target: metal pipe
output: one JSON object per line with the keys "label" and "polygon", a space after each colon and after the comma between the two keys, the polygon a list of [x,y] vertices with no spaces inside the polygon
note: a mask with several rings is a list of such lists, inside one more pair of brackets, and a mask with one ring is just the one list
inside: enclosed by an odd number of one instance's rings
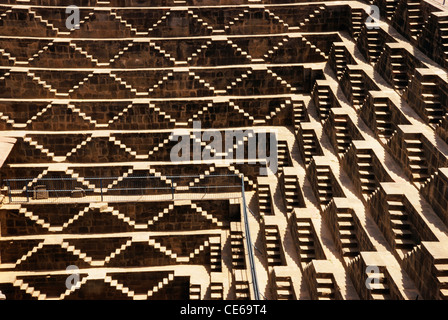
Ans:
{"label": "metal pipe", "polygon": [[244,184],[244,176],[243,174],[241,178],[241,182],[243,205],[243,213],[244,217],[245,227],[246,240],[249,258],[249,262],[251,271],[252,278],[252,282],[254,293],[254,299],[256,300],[260,300],[259,294],[258,283],[256,273],[255,265],[254,256],[250,234],[250,232],[248,218],[246,207],[245,191]]}

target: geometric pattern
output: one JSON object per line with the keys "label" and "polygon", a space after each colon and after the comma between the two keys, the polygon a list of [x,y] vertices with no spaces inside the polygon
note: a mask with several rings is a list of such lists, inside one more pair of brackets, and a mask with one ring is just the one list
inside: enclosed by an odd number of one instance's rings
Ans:
{"label": "geometric pattern", "polygon": [[[0,169],[0,178],[28,178],[16,191],[35,190],[44,178],[57,177],[108,198],[100,202],[68,197],[51,203],[30,199],[21,203],[10,202],[3,184],[0,211],[0,291],[9,299],[253,299],[259,294],[262,299],[443,299],[447,298],[448,175],[448,87],[447,12],[440,4],[424,0],[299,2],[263,0],[81,1],[79,29],[69,31],[65,25],[67,0],[57,0],[50,6],[36,0],[11,0],[0,6],[0,136],[17,140]],[[266,166],[266,159],[248,159],[235,163],[202,162],[191,158],[180,164],[170,163],[173,133],[183,132],[191,142],[201,140],[193,127],[200,120],[202,132],[213,128],[223,134],[237,128],[251,132],[277,129],[279,172],[260,177],[259,169]],[[212,176],[230,175],[244,178],[245,203],[239,193],[210,191],[205,197],[165,198],[159,195],[134,201],[113,199],[116,190],[125,186],[124,178],[153,177],[164,188],[188,191],[201,187],[215,188]],[[381,10],[377,29],[368,24],[372,4]],[[79,278],[67,287],[68,265],[79,267]],[[259,293],[255,291],[248,251],[253,251]],[[232,152],[249,151],[247,139],[233,143]],[[376,280],[370,289],[365,284],[370,278],[369,267],[374,267]],[[92,177],[111,177],[103,187]],[[218,183],[222,186],[234,182],[223,177]]]}

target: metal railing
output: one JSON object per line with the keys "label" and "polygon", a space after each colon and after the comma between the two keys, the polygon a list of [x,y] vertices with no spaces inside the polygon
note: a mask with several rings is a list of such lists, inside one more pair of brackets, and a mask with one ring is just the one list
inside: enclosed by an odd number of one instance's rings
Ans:
{"label": "metal railing", "polygon": [[[221,194],[224,198],[232,198],[232,193],[237,197],[242,198],[245,235],[254,295],[254,300],[260,300],[260,295],[256,273],[252,239],[250,234],[248,208],[246,203],[244,175],[215,175],[175,176],[143,176],[99,177],[85,177],[69,178],[57,177],[10,179],[2,180],[2,190],[7,190],[7,198],[10,203],[34,202],[41,203],[60,203],[75,202],[83,200],[87,202],[113,202],[122,200],[127,202],[140,201],[181,199],[184,194],[186,199],[193,199],[196,194],[201,199],[215,199],[217,194]],[[208,194],[212,198],[207,198]]]}
{"label": "metal railing", "polygon": [[171,199],[179,198],[181,194],[188,194],[193,197],[203,196],[222,193],[235,193],[239,195],[241,191],[240,175],[224,175],[158,176],[132,176],[110,177],[79,177],[75,178],[55,177],[11,179],[3,180],[3,192],[10,203],[35,202],[43,203],[48,202],[78,202],[82,201],[95,202],[121,201]]}
{"label": "metal railing", "polygon": [[243,212],[245,228],[245,233],[248,252],[248,255],[251,272],[253,290],[254,292],[254,300],[260,300],[260,297],[256,272],[255,265],[253,247],[252,240],[251,240],[249,224],[247,211],[246,206],[245,192],[244,183],[244,177],[241,177],[241,190],[243,205]]}

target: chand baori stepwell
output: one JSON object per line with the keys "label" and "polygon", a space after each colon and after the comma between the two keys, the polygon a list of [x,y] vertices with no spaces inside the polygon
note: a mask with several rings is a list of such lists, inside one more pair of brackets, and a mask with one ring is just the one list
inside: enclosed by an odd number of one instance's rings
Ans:
{"label": "chand baori stepwell", "polygon": [[[442,1],[426,0],[314,1],[268,0],[0,0],[0,156],[1,199],[0,212],[0,296],[4,299],[167,299],[198,300],[267,299],[271,300],[448,299],[448,12]],[[190,157],[179,162],[171,161],[170,152],[181,137],[217,156],[220,148],[211,148],[200,136],[213,129],[223,135],[236,130],[244,130],[245,137],[231,141],[231,148],[222,148],[221,155],[244,151],[244,160],[207,161]],[[259,174],[269,164],[264,156],[248,157],[252,137],[273,129],[278,147],[257,146],[278,157],[278,171]],[[74,28],[66,27],[70,13],[80,16]],[[194,123],[200,123],[202,129],[194,131]]]}

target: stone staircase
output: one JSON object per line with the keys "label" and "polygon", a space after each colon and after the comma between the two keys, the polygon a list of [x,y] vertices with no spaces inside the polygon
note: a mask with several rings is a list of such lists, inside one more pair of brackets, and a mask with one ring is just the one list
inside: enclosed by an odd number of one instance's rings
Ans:
{"label": "stone staircase", "polygon": [[385,274],[384,267],[380,267],[380,271],[379,273],[375,273],[367,274],[372,278],[377,278],[371,282],[370,285],[371,290],[368,291],[369,295],[372,300],[391,300],[390,289],[387,278]]}
{"label": "stone staircase", "polygon": [[412,227],[408,215],[406,208],[400,197],[396,197],[387,199],[387,208],[390,219],[391,228],[393,233],[395,244],[395,248],[401,250],[405,252],[411,251],[417,244],[413,238]]}
{"label": "stone staircase", "polygon": [[298,237],[297,241],[299,248],[300,253],[299,254],[302,267],[303,268],[309,263],[316,258],[314,243],[314,236],[313,231],[310,220],[298,218],[297,221],[297,233]]}
{"label": "stone staircase", "polygon": [[301,137],[303,142],[304,154],[305,158],[304,159],[305,164],[307,165],[310,163],[313,156],[318,155],[317,144],[317,138],[313,130],[306,130],[302,129],[302,133]]}
{"label": "stone staircase", "polygon": [[334,60],[333,70],[334,70],[338,79],[340,79],[346,67],[346,66],[349,62],[346,55],[346,49],[344,45],[340,43],[333,43],[330,52],[330,56],[332,56]]}
{"label": "stone staircase", "polygon": [[365,23],[364,18],[365,14],[366,14],[364,10],[359,8],[351,8],[351,26],[350,30],[355,42],[360,34],[362,26]]}
{"label": "stone staircase", "polygon": [[282,277],[276,276],[275,281],[275,290],[277,298],[277,300],[295,300],[294,288],[293,288],[291,280],[291,277],[283,276]]}
{"label": "stone staircase", "polygon": [[361,149],[363,150],[358,150],[356,154],[359,171],[362,193],[365,196],[370,197],[371,194],[377,190],[377,182],[375,172],[373,165],[373,158],[371,153],[371,149]]}
{"label": "stone staircase", "polygon": [[224,298],[224,288],[222,283],[218,282],[211,282],[210,284],[210,288],[211,300],[223,300]]}
{"label": "stone staircase", "polygon": [[210,249],[210,259],[211,271],[214,272],[221,272],[222,270],[221,246],[221,241],[220,237],[211,237],[210,239],[209,237]]}
{"label": "stone staircase", "polygon": [[393,131],[392,123],[391,118],[392,120],[392,115],[390,109],[387,98],[377,98],[374,102],[374,109],[375,115],[376,127],[378,131],[378,136],[384,143],[389,140],[392,135]]}
{"label": "stone staircase", "polygon": [[408,68],[405,57],[402,52],[399,48],[391,48],[390,61],[391,71],[393,76],[392,81],[393,79],[393,84],[395,89],[400,91],[406,89],[409,83],[407,73],[407,68]]}
{"label": "stone staircase", "polygon": [[439,89],[437,85],[434,81],[429,81],[427,82],[421,82],[422,88],[421,87],[423,100],[424,108],[423,112],[426,117],[429,124],[435,126],[439,124],[443,118],[445,114],[445,108],[442,106],[439,93]]}
{"label": "stone staircase", "polygon": [[297,175],[293,175],[285,173],[283,173],[282,179],[283,185],[283,189],[285,205],[288,213],[290,212],[295,208],[303,207],[303,197],[300,191],[300,184]]}
{"label": "stone staircase", "polygon": [[417,40],[422,31],[424,23],[423,18],[423,17],[420,5],[421,0],[408,0],[407,2],[406,0],[407,7],[410,36],[415,40]]}
{"label": "stone staircase", "polygon": [[404,141],[408,159],[409,161],[409,168],[411,172],[411,179],[414,183],[419,184],[423,184],[429,177],[429,170],[427,165],[427,161],[424,149],[423,144],[420,140],[414,139],[405,139]]}
{"label": "stone staircase", "polygon": [[269,10],[270,9],[264,8],[264,13],[266,18],[274,21],[274,23],[281,24],[288,28],[289,28],[289,25],[282,19],[277,15]]}
{"label": "stone staircase", "polygon": [[244,21],[245,16],[248,14],[249,14],[249,10],[245,9],[247,10],[243,10],[243,12],[238,14],[238,16],[236,16],[230,21],[229,22],[224,28],[225,31],[228,32],[230,31],[232,26],[233,26],[237,23],[241,21]]}
{"label": "stone staircase", "polygon": [[448,259],[440,258],[435,258],[434,261],[434,270],[433,272],[435,275],[439,284],[439,295],[440,299],[444,300],[448,300]]}
{"label": "stone staircase", "polygon": [[[210,214],[205,210],[196,204],[192,202],[191,207],[193,209],[199,214],[205,218],[209,220],[214,224],[215,224],[219,227],[223,227],[223,223],[216,218],[211,214]],[[219,240],[214,240],[217,241]]]}
{"label": "stone staircase", "polygon": [[[246,267],[245,258],[244,241],[244,237],[242,231],[237,231],[239,230],[235,228],[235,229],[231,227],[230,235],[231,243],[232,259],[232,263],[233,269],[245,269]],[[233,222],[231,225],[234,226]]]}
{"label": "stone staircase", "polygon": [[363,71],[359,69],[353,69],[351,68],[347,70],[350,83],[351,87],[351,97],[352,103],[355,108],[356,109],[360,108],[363,104],[366,97],[364,80],[363,79]]}
{"label": "stone staircase", "polygon": [[323,13],[326,9],[326,7],[324,6],[320,6],[311,13],[304,19],[299,23],[300,28],[308,27],[313,25],[313,23],[317,23],[319,19],[322,19],[323,17]]}
{"label": "stone staircase", "polygon": [[331,101],[330,93],[330,89],[329,85],[325,85],[321,84],[317,81],[313,88],[313,91],[314,101],[318,100],[317,101],[318,114],[321,121],[325,121],[327,119],[332,106]]}
{"label": "stone staircase", "polygon": [[28,13],[30,18],[32,18],[39,22],[40,23],[44,24],[45,26],[55,32],[59,35],[68,35],[71,33],[69,32],[63,32],[61,31],[47,20],[45,20],[45,19],[30,8],[27,8]]}
{"label": "stone staircase", "polygon": [[29,219],[42,227],[50,231],[60,231],[58,227],[58,229],[56,229],[53,227],[43,219],[42,219],[37,215],[30,211],[26,208],[23,207],[19,209],[19,213],[23,215]]}
{"label": "stone staircase", "polygon": [[19,259],[16,261],[15,266],[16,267],[27,260],[30,257],[34,254],[39,250],[43,248],[44,244],[44,242],[40,242],[37,246],[34,247],[25,254]]}
{"label": "stone staircase", "polygon": [[373,64],[377,62],[384,48],[381,42],[380,34],[379,29],[367,29],[366,27],[365,31],[367,35],[368,55],[371,63],[373,63]]}
{"label": "stone staircase", "polygon": [[106,63],[100,63],[98,59],[95,58],[82,48],[77,45],[77,44],[70,42],[69,45],[69,47],[73,48],[75,52],[78,52],[95,64],[95,65],[99,67],[102,66],[107,66],[110,64]]}
{"label": "stone staircase", "polygon": [[261,217],[266,216],[273,215],[272,207],[271,198],[270,188],[268,184],[262,184],[258,183],[257,186],[258,204],[259,212]]}
{"label": "stone staircase", "polygon": [[344,115],[335,115],[334,120],[334,125],[337,147],[337,151],[340,155],[344,155],[348,150],[349,147],[351,143],[351,138],[349,134],[348,127],[348,116]]}
{"label": "stone staircase", "polygon": [[189,300],[201,300],[201,285],[199,284],[190,284],[189,291]]}
{"label": "stone staircase", "polygon": [[236,276],[235,283],[235,299],[238,300],[249,300],[250,298],[250,290],[248,281],[246,280],[238,279]]}
{"label": "stone staircase", "polygon": [[448,62],[448,20],[440,20],[439,18],[438,24],[439,38],[439,42],[443,52],[444,59]]}
{"label": "stone staircase", "polygon": [[318,186],[318,195],[319,201],[322,207],[323,207],[327,206],[329,202],[333,199],[332,180],[331,174],[331,170],[329,166],[316,166],[317,182]]}
{"label": "stone staircase", "polygon": [[272,226],[265,225],[265,233],[266,249],[268,266],[270,267],[283,265],[281,249],[281,240],[279,232],[277,226],[271,225]]}
{"label": "stone staircase", "polygon": [[[96,65],[99,66],[103,66],[101,65],[107,66],[113,63],[118,61],[121,57],[133,47],[135,43],[134,42],[130,42],[117,53],[114,57],[110,59],[108,63],[100,63]],[[161,53],[159,53],[159,55],[163,56],[167,57]],[[172,59],[167,59],[170,60]],[[150,44],[151,46],[151,43]]]}
{"label": "stone staircase", "polygon": [[390,22],[393,16],[394,16],[397,6],[399,2],[399,0],[385,0],[386,6],[385,10],[386,12],[386,17]]}
{"label": "stone staircase", "polygon": [[32,80],[36,82],[40,85],[45,89],[57,96],[62,96],[66,97],[70,94],[66,93],[60,93],[49,84],[34,73],[30,71],[28,71],[27,74],[27,76],[31,78]]}
{"label": "stone staircase", "polygon": [[306,107],[303,101],[298,101],[300,102],[294,102],[293,105],[293,117],[295,133],[297,134],[300,123],[307,121],[307,114]]}
{"label": "stone staircase", "polygon": [[279,140],[277,146],[277,153],[278,169],[277,171],[280,175],[283,171],[283,167],[288,167],[292,165],[289,152],[288,145],[286,141]]}
{"label": "stone staircase", "polygon": [[350,210],[342,211],[341,212],[340,208],[336,214],[336,217],[342,253],[343,257],[351,259],[355,257],[359,254],[360,250],[357,239],[355,231],[355,226],[354,219]]}
{"label": "stone staircase", "polygon": [[317,299],[320,300],[335,300],[336,296],[336,285],[334,281],[334,277],[331,273],[317,272],[316,273],[316,281]]}
{"label": "stone staircase", "polygon": [[31,138],[32,137],[26,136],[23,139],[23,141],[27,143],[31,146],[38,150],[40,150],[41,153],[53,159],[54,159],[55,155],[52,151],[51,153],[50,150],[45,148],[36,141]]}
{"label": "stone staircase", "polygon": [[137,36],[148,36],[148,32],[140,32],[136,29],[138,28],[133,27],[132,24],[128,23],[125,19],[116,13],[117,12],[110,11],[109,15],[118,21],[122,24]]}
{"label": "stone staircase", "polygon": [[1,49],[0,47],[0,55],[8,59],[12,64],[13,65],[15,65],[17,61],[17,58],[12,56],[11,53],[7,52],[5,49]]}
{"label": "stone staircase", "polygon": [[45,300],[46,298],[46,294],[41,293],[40,291],[26,283],[21,279],[17,279],[13,282],[13,286],[17,287],[29,294],[34,298],[36,298],[39,300]]}

